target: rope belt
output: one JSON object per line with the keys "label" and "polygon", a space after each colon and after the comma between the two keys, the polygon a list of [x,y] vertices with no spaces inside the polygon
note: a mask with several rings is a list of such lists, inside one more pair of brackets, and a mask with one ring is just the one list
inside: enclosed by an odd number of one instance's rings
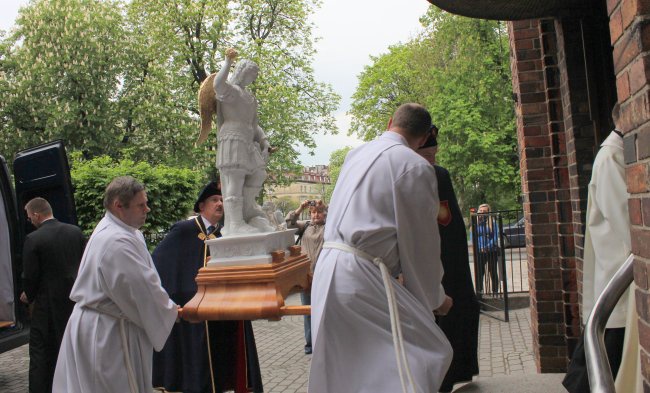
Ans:
{"label": "rope belt", "polygon": [[85,305],[83,307],[114,318],[120,321],[120,333],[125,364],[127,371],[129,384],[131,393],[138,393],[138,389],[132,365],[126,331],[125,322],[128,320],[124,314],[115,312],[99,306],[95,304]]}
{"label": "rope belt", "polygon": [[399,374],[403,392],[408,393],[407,385],[404,376],[404,369],[412,392],[416,392],[416,389],[404,349],[403,338],[400,321],[396,298],[389,271],[381,257],[374,257],[367,253],[344,243],[332,242],[324,242],[322,249],[335,249],[353,254],[363,259],[370,261],[380,269],[387,297],[393,341]]}

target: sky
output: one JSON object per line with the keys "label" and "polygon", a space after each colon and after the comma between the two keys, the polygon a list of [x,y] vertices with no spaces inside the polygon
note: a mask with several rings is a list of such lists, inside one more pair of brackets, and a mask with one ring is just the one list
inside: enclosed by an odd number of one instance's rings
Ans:
{"label": "sky", "polygon": [[[324,135],[315,133],[314,137],[317,145],[314,156],[309,155],[306,148],[300,149],[300,161],[305,165],[328,164],[332,152],[346,146],[357,146],[363,142],[356,138],[347,136],[350,120],[346,113],[350,109],[351,97],[357,86],[358,76],[366,65],[371,65],[370,57],[386,53],[389,46],[401,42],[406,42],[420,30],[419,17],[425,13],[430,4],[425,0],[322,0],[322,5],[311,18],[315,25],[314,36],[320,38],[315,45],[317,53],[313,62],[316,80],[330,84],[341,97],[341,102],[335,116],[339,130],[339,135]],[[0,0],[2,10],[0,14],[0,29],[7,30],[13,26],[19,7],[27,4],[29,0]]]}

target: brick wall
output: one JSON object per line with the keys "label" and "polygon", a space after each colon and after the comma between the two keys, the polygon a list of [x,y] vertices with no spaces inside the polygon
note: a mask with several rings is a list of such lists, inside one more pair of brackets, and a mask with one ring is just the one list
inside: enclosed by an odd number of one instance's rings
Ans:
{"label": "brick wall", "polygon": [[[599,128],[609,129],[609,114],[616,88],[613,82],[611,60],[602,56],[602,45],[596,37],[601,37],[609,31],[603,2],[602,19],[549,19],[509,22],[512,59],[513,89],[518,98],[516,107],[524,208],[527,220],[526,226],[534,349],[540,372],[563,372],[580,334],[579,287],[587,192],[595,150],[599,143]],[[605,43],[607,53],[611,53],[608,39]]]}
{"label": "brick wall", "polygon": [[649,311],[650,297],[648,282],[648,272],[650,264],[650,184],[648,177],[650,158],[650,54],[650,0],[607,0],[607,9],[610,20],[611,41],[614,47],[613,54],[617,90],[622,113],[620,127],[624,135],[626,170],[626,179],[630,196],[629,202],[632,240],[632,251],[635,255],[634,275],[637,288],[636,294],[641,350],[641,360],[645,391],[650,391],[650,315]]}
{"label": "brick wall", "polygon": [[[563,108],[568,176],[569,190],[569,200],[563,192],[558,194],[556,205],[560,218],[560,222],[569,221],[564,229],[559,230],[560,259],[562,271],[563,294],[565,303],[564,312],[568,354],[571,355],[581,331],[580,311],[582,282],[582,263],[588,188],[594,157],[600,144],[612,128],[611,110],[616,100],[616,88],[613,76],[608,22],[604,2],[601,2],[602,9],[594,17],[582,19],[574,18],[562,18],[555,21],[558,40],[558,65],[561,75],[561,91]],[[558,189],[565,184],[559,183]]]}
{"label": "brick wall", "polygon": [[553,19],[516,21],[508,23],[510,35],[511,59],[514,92],[517,96],[516,112],[522,186],[526,227],[529,279],[531,295],[531,326],[533,333],[533,344],[539,372],[560,372],[565,369],[567,354],[564,321],[564,310],[561,261],[559,257],[559,232],[564,229],[558,223],[557,185],[563,182],[568,189],[568,176],[564,137],[563,110],[561,103],[556,34]]}

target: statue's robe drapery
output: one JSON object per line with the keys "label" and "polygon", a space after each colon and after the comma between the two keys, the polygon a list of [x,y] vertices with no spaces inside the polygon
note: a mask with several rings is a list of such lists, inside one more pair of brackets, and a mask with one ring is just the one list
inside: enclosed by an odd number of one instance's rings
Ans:
{"label": "statue's robe drapery", "polygon": [[[251,321],[213,321],[198,323],[183,321],[175,325],[162,351],[154,354],[153,387],[163,387],[171,391],[181,391],[185,393],[212,392],[212,383],[216,392],[227,390],[262,392],[262,385],[260,369]],[[198,217],[176,223],[153,252],[153,258],[164,288],[178,305],[184,305],[194,296],[197,290],[196,278],[198,271],[204,264],[209,251],[204,242],[206,231],[202,218]]]}
{"label": "statue's robe drapery", "polygon": [[434,165],[438,182],[438,189],[440,200],[440,208],[438,220],[441,244],[441,258],[444,270],[442,282],[446,294],[453,299],[453,306],[447,316],[437,317],[437,322],[451,343],[454,353],[452,362],[441,387],[440,391],[450,391],[454,383],[464,381],[469,381],[479,372],[478,361],[479,306],[473,286],[469,262],[467,234],[461,211],[459,207],[448,170]]}

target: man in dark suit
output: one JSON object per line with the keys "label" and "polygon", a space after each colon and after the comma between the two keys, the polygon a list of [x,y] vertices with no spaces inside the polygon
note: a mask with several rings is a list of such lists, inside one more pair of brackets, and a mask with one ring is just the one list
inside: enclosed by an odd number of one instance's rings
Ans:
{"label": "man in dark suit", "polygon": [[[153,353],[153,386],[159,390],[189,393],[219,393],[233,389],[237,393],[263,391],[259,363],[251,321],[207,321],[203,323],[191,323],[182,320],[174,326],[162,351]],[[176,304],[184,305],[196,294],[197,286],[195,279],[199,269],[204,267],[210,251],[204,240],[220,237],[220,223],[224,214],[221,190],[218,183],[212,182],[203,188],[194,206],[197,217],[177,222],[154,251],[152,256],[163,287]]]}
{"label": "man in dark suit", "polygon": [[50,204],[45,199],[38,197],[27,202],[25,209],[28,219],[37,229],[26,237],[23,254],[23,276],[24,290],[20,298],[25,303],[33,304],[29,346],[30,365],[29,372],[29,393],[51,392],[57,357],[67,322],[75,304],[69,298],[70,292],[75,280],[85,246],[85,238],[78,227],[60,222],[54,218]]}

